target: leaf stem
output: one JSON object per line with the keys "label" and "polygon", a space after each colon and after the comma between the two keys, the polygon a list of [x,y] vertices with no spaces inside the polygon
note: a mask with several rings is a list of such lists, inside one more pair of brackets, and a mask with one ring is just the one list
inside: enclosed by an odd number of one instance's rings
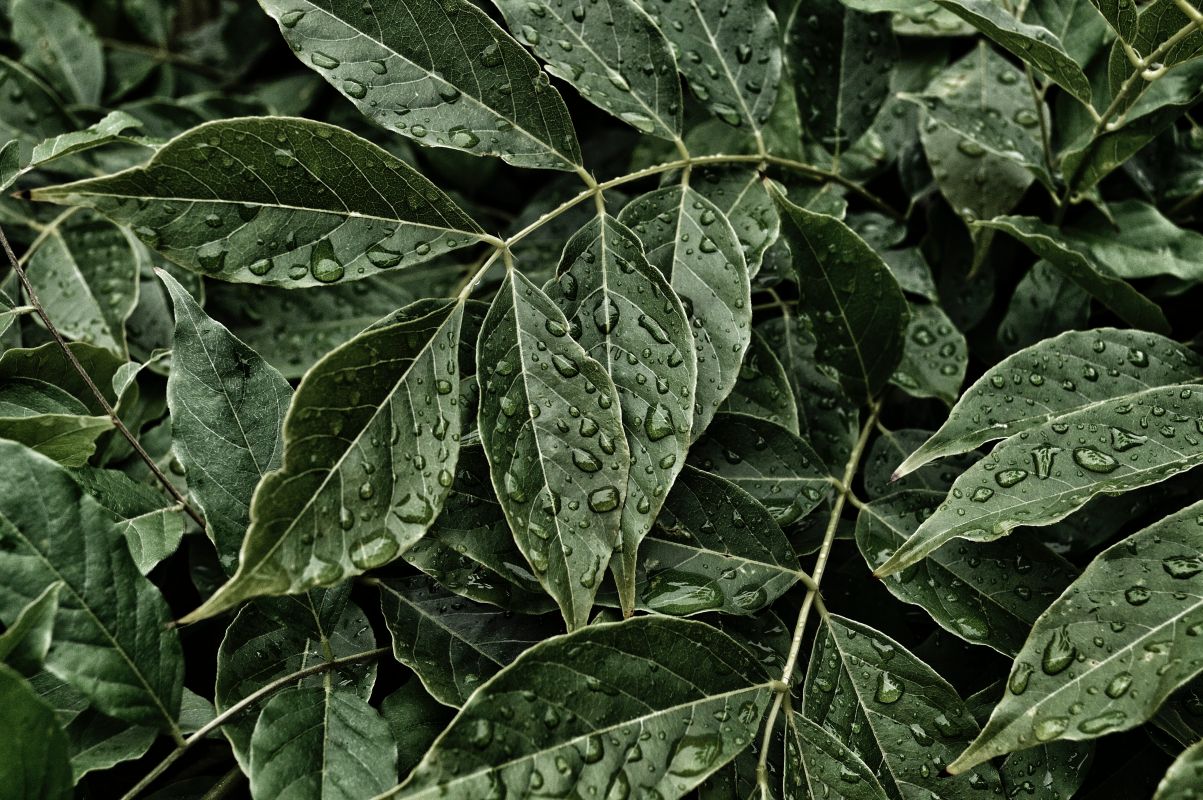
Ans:
{"label": "leaf stem", "polygon": [[183,495],[167,477],[124,423],[73,352],[64,338],[52,321],[41,302],[22,265],[15,255],[7,237],[0,226],[0,243],[24,291],[28,301],[74,370],[80,377],[118,430],[144,462],[170,495],[204,531],[205,526],[203,518],[187,502]]}
{"label": "leaf stem", "polygon": [[875,428],[880,411],[880,404],[874,402],[870,407],[870,414],[863,425],[845,468],[839,491],[833,504],[827,527],[811,574],[816,586],[808,591],[801,606],[794,628],[790,647],[782,673],[781,684],[784,688],[776,692],[766,718],[762,744],[756,771],[757,781],[762,800],[771,800],[772,795],[768,784],[767,760],[773,729],[785,696],[789,693],[811,608],[817,606],[820,616],[826,618],[827,612],[818,589],[831,553],[837,529],[845,503],[852,495],[850,487],[858,469],[870,436]]}
{"label": "leaf stem", "polygon": [[191,747],[250,706],[267,696],[303,678],[332,670],[347,664],[371,659],[389,652],[389,648],[381,647],[313,665],[294,672],[270,682],[223,711],[188,737],[123,796],[121,800],[131,800],[150,785]]}

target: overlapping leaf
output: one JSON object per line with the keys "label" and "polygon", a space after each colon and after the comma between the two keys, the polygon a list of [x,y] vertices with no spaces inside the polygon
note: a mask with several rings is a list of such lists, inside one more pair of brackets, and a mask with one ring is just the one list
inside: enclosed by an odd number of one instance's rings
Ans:
{"label": "overlapping leaf", "polygon": [[68,741],[51,707],[45,703],[15,671],[0,663],[0,722],[9,733],[0,740],[0,778],[7,794],[15,798],[44,798],[48,800],[64,800],[74,795]]}

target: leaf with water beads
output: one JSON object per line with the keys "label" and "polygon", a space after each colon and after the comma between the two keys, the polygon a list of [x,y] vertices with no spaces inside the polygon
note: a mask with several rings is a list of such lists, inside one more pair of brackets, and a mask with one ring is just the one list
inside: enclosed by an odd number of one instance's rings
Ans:
{"label": "leaf with water beads", "polygon": [[510,269],[482,324],[477,353],[477,371],[482,390],[478,426],[490,467],[491,479],[518,545],[546,591],[555,598],[570,630],[586,624],[597,590],[620,538],[621,513],[628,485],[629,453],[618,394],[608,372],[569,335],[570,322],[552,300],[522,274]]}
{"label": "leaf with water beads", "polygon": [[1196,380],[1203,371],[1203,360],[1190,349],[1164,337],[1144,332],[1104,328],[1091,331],[1069,332],[1041,341],[997,363],[965,391],[940,429],[895,470],[896,479],[937,458],[969,451],[989,441],[1005,438],[1071,411],[1103,405],[1118,397],[1152,387]]}
{"label": "leaf with water beads", "polygon": [[959,477],[945,501],[875,573],[886,576],[914,564],[954,537],[986,542],[1005,536],[1017,526],[1046,526],[1073,513],[1098,494],[1117,494],[1158,483],[1203,463],[1203,388],[1179,385],[1149,389],[1117,398],[1104,406],[1089,406],[1066,413],[1010,437]]}
{"label": "leaf with water beads", "polygon": [[959,771],[1001,754],[1055,739],[1083,740],[1135,727],[1150,719],[1172,692],[1203,672],[1203,594],[1200,590],[1203,561],[1199,545],[1203,527],[1203,503],[1195,503],[1126,538],[1102,553],[1036,622],[1012,669],[1006,693],[977,740],[949,768]]}
{"label": "leaf with water beads", "polygon": [[964,337],[938,305],[932,304],[911,303],[903,358],[890,381],[914,397],[936,397],[951,405],[956,401],[964,377],[968,359],[967,345]]}
{"label": "leaf with water beads", "polygon": [[817,634],[804,684],[803,716],[825,728],[869,766],[891,797],[909,797],[921,789],[942,800],[972,800],[984,794],[983,790],[1001,791],[998,772],[988,764],[953,780],[943,773],[943,767],[979,730],[957,692],[926,664],[889,637],[870,627],[830,614]]}
{"label": "leaf with water beads", "polygon": [[381,320],[319,361],[301,380],[285,418],[283,466],[261,480],[252,499],[249,525],[235,576],[183,621],[192,622],[230,609],[252,596],[296,593],[320,586],[329,586],[393,560],[423,535],[441,508],[452,481],[458,455],[461,424],[458,389],[458,352],[463,303],[432,299],[414,303]]}
{"label": "leaf with water beads", "polygon": [[187,269],[224,280],[301,287],[355,280],[385,269],[409,266],[481,240],[483,232],[451,199],[406,163],[368,141],[334,125],[287,117],[246,117],[206,123],[180,135],[163,145],[147,163],[112,175],[33,190],[34,199],[93,208],[132,230],[144,243]]}
{"label": "leaf with water beads", "polygon": [[810,798],[837,797],[843,800],[885,800],[889,797],[874,773],[856,753],[829,730],[798,713],[790,713],[786,721],[785,760],[781,778],[784,785],[782,797],[791,797],[793,792],[804,788]]}
{"label": "leaf with water beads", "polygon": [[752,742],[775,685],[751,654],[725,634],[703,623],[656,616],[590,626],[537,644],[477,690],[395,796],[415,800],[448,796],[487,797],[565,796],[574,790],[583,795],[676,798],[688,793]]}
{"label": "leaf with water beads", "polygon": [[783,365],[763,336],[754,330],[749,348],[745,355],[736,384],[722,405],[720,411],[756,416],[781,426],[795,434],[800,433],[798,409],[789,378]]}
{"label": "leaf with water beads", "polygon": [[279,24],[281,33],[301,59],[376,123],[425,145],[452,148],[476,155],[495,155],[516,166],[575,171],[582,162],[576,135],[563,100],[533,57],[469,0],[408,0],[403,4],[365,4],[357,0],[260,0],[260,4]]}
{"label": "leaf with water beads", "polygon": [[647,262],[640,242],[631,230],[607,214],[591,220],[567,241],[555,279],[547,283],[546,292],[568,318],[570,335],[606,370],[617,390],[625,436],[631,458],[621,518],[621,545],[611,564],[624,614],[634,608],[636,554],[685,460],[690,441],[697,370],[692,331],[684,309],[665,276]]}

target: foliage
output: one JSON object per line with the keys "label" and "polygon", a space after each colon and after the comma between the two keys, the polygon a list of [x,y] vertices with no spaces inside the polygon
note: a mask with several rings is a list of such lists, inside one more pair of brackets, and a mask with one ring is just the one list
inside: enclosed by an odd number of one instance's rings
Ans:
{"label": "foliage", "polygon": [[313,0],[9,0],[0,4],[0,209],[8,260],[0,268],[0,723],[0,798],[172,797],[673,800],[1193,798],[1203,796],[1203,274],[1203,130],[1191,115],[1203,95],[1203,3],[1198,0]]}

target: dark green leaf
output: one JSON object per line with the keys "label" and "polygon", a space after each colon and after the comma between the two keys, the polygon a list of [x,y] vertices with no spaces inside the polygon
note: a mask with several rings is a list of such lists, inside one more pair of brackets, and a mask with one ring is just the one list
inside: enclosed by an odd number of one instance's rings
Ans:
{"label": "dark green leaf", "polygon": [[1129,42],[1133,41],[1137,35],[1137,19],[1138,9],[1136,3],[1125,0],[1091,0],[1092,4],[1096,6],[1101,14],[1121,38]]}
{"label": "dark green leaf", "polygon": [[784,427],[796,435],[799,431],[798,410],[789,379],[782,364],[764,338],[754,331],[735,385],[719,410],[759,417]]}
{"label": "dark green leaf", "polygon": [[1005,315],[999,325],[998,340],[1007,356],[1069,330],[1086,328],[1090,309],[1090,295],[1043,260],[1036,263],[1020,280],[1013,293]]}
{"label": "dark green leaf", "polygon": [[715,167],[696,170],[691,180],[691,187],[712,202],[730,221],[743,250],[750,278],[754,278],[759,271],[766,250],[778,239],[780,220],[776,205],[768,193],[758,171],[739,167]]}
{"label": "dark green leaf", "polygon": [[902,360],[890,381],[914,397],[936,397],[951,405],[956,401],[966,371],[968,355],[965,339],[938,305],[912,303]]}
{"label": "dark green leaf", "polygon": [[74,795],[68,741],[51,707],[44,702],[16,672],[0,663],[0,724],[8,733],[0,739],[0,783],[6,796],[18,800],[56,800],[70,798]]}
{"label": "dark green leaf", "polygon": [[0,663],[5,664],[22,675],[31,676],[40,670],[48,653],[53,634],[54,622],[58,612],[59,596],[64,584],[58,581],[50,585],[37,597],[21,610],[17,617],[7,624],[5,631],[0,636]]}
{"label": "dark green leaf", "polygon": [[385,697],[381,703],[380,711],[391,731],[398,748],[398,770],[401,775],[407,775],[418,763],[440,733],[452,719],[454,711],[439,703],[428,693],[419,680],[413,677],[400,688]]}
{"label": "dark green leaf", "polygon": [[90,415],[88,407],[58,386],[33,379],[17,378],[6,380],[0,387],[0,437],[21,443],[66,466],[82,466],[94,453],[97,439],[114,427],[109,416]]}
{"label": "dark green leaf", "polygon": [[1179,755],[1158,786],[1154,800],[1190,800],[1203,780],[1203,742],[1197,742]]}
{"label": "dark green leaf", "polygon": [[98,103],[104,81],[104,62],[100,41],[89,22],[74,6],[61,0],[12,0],[8,11],[12,24],[12,36],[23,48],[23,62],[48,80],[70,101],[86,105]]}
{"label": "dark green leaf", "polygon": [[857,754],[826,728],[819,725],[798,713],[791,713],[786,721],[786,760],[782,776],[784,797],[789,797],[791,788],[804,785],[810,797],[834,796],[845,800],[885,800],[888,796],[874,773]]}
{"label": "dark green leaf", "polygon": [[920,429],[900,429],[895,431],[882,430],[880,435],[874,439],[864,460],[862,476],[865,493],[868,499],[875,500],[896,492],[912,489],[925,489],[946,493],[960,474],[981,457],[981,453],[971,452],[946,457],[938,464],[927,464],[903,476],[895,478],[893,474],[895,467],[932,436],[932,432]]}

